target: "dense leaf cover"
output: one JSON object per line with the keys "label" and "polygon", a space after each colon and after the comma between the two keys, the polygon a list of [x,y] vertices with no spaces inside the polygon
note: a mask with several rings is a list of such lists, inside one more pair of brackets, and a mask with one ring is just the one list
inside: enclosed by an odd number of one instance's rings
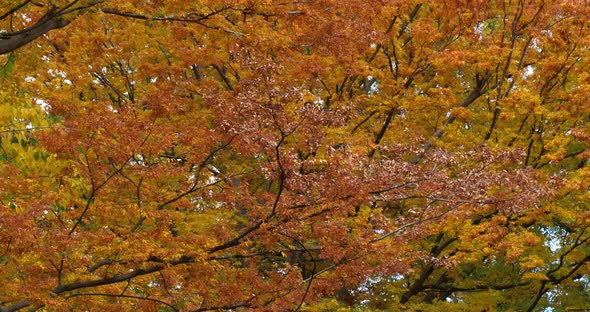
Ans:
{"label": "dense leaf cover", "polygon": [[405,310],[452,311],[590,308],[590,193],[590,73],[590,8],[577,1],[344,0],[276,1],[228,0],[179,1],[138,0],[0,0],[0,310],[94,311],[321,310]]}

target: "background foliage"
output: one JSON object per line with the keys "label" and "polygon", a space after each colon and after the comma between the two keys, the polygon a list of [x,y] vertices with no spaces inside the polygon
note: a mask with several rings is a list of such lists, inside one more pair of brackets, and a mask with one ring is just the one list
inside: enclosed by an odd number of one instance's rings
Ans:
{"label": "background foliage", "polygon": [[0,311],[33,310],[201,311],[238,309],[277,310],[538,310],[588,307],[590,255],[589,165],[590,123],[588,71],[589,8],[574,1],[328,1],[112,1],[102,0],[0,1],[0,282]]}

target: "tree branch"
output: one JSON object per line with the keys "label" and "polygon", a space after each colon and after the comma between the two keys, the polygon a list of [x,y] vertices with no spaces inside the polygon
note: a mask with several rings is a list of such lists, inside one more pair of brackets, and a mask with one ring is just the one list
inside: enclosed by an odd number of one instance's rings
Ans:
{"label": "tree branch", "polygon": [[153,298],[128,295],[119,294],[97,293],[77,293],[67,296],[66,299],[67,299],[84,296],[98,296],[107,297],[124,298],[140,300],[144,300],[156,302],[169,307],[170,308],[174,311],[179,311],[177,308],[170,304],[164,301]]}
{"label": "tree branch", "polygon": [[31,2],[31,0],[27,0],[23,2],[10,9],[10,10],[0,16],[0,20],[4,19],[11,15],[26,5]]}
{"label": "tree branch", "polygon": [[11,312],[16,311],[31,305],[33,304],[33,301],[29,299],[25,299],[14,303],[8,306],[0,306],[0,312]]}
{"label": "tree branch", "polygon": [[51,290],[52,293],[59,294],[70,291],[85,288],[94,287],[118,283],[120,282],[127,281],[135,277],[149,274],[160,271],[166,268],[165,267],[194,262],[195,257],[184,256],[174,260],[164,261],[160,264],[155,265],[144,268],[137,269],[125,274],[120,274],[110,277],[101,279],[82,281],[75,282],[58,286]]}
{"label": "tree branch", "polygon": [[71,22],[61,17],[53,15],[46,15],[41,19],[39,23],[18,33],[13,35],[9,34],[0,34],[0,55],[9,53],[29,43],[53,29],[58,29],[66,26]]}

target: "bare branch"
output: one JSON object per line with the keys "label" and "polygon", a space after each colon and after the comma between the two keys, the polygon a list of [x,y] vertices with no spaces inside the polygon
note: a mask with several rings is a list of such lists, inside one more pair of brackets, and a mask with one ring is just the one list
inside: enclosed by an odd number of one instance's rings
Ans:
{"label": "bare branch", "polygon": [[14,303],[8,306],[0,306],[0,312],[11,312],[16,311],[31,305],[33,304],[33,301],[29,299],[25,299]]}
{"label": "bare branch", "polygon": [[26,5],[31,2],[31,0],[27,0],[23,2],[10,9],[10,10],[0,16],[0,20],[4,19],[11,15]]}
{"label": "bare branch", "polygon": [[119,294],[99,293],[75,293],[77,294],[72,294],[64,298],[68,299],[83,296],[97,296],[108,297],[123,298],[140,300],[144,300],[156,302],[169,307],[170,308],[174,311],[179,311],[177,308],[170,304],[164,301],[153,298],[128,295]]}

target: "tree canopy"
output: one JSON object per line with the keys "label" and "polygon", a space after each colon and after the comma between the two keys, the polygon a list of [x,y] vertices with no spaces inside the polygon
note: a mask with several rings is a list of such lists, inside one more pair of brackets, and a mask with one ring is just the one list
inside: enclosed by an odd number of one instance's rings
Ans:
{"label": "tree canopy", "polygon": [[330,310],[525,311],[590,307],[590,102],[590,8],[571,0],[458,1],[419,0],[362,1],[358,0],[266,1],[238,0],[169,1],[49,0],[0,1],[0,311],[36,310],[197,311],[222,310]]}

